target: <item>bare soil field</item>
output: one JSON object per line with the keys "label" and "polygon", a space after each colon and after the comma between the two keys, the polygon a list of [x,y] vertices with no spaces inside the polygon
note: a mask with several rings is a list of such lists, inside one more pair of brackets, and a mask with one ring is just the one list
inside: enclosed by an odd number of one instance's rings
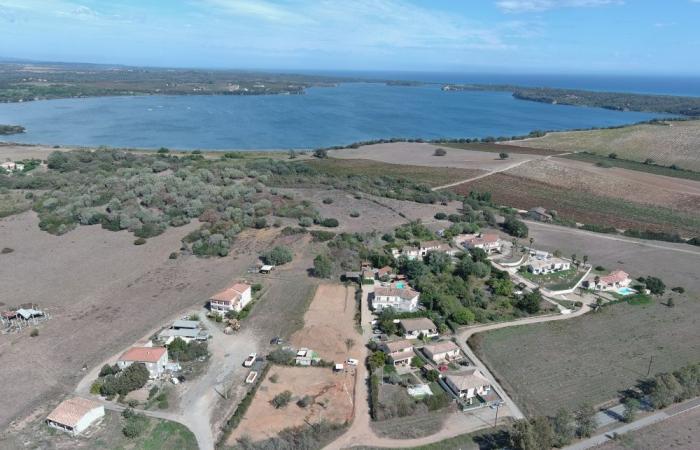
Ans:
{"label": "bare soil field", "polygon": [[[314,208],[318,209],[322,217],[338,218],[340,224],[338,228],[324,230],[335,232],[362,232],[376,230],[384,232],[389,231],[410,220],[420,219],[428,223],[437,212],[454,213],[462,205],[455,201],[447,206],[416,203],[408,201],[389,199],[363,194],[361,199],[357,199],[349,192],[337,190],[322,190],[310,188],[303,189],[277,189],[281,193],[291,193],[295,196],[310,201]],[[360,212],[359,217],[350,217],[351,212]],[[327,204],[322,201],[328,198],[333,200],[332,204]]]}
{"label": "bare soil field", "polygon": [[242,274],[269,242],[269,236],[259,240],[255,232],[243,232],[230,256],[222,259],[201,259],[191,256],[170,260],[167,255],[180,247],[180,239],[198,224],[172,229],[140,246],[133,246],[133,236],[125,232],[108,232],[96,226],[79,228],[62,236],[53,236],[38,229],[36,214],[29,212],[0,220],[0,247],[11,247],[15,252],[0,255],[0,288],[3,293],[3,302],[10,306],[34,301],[51,314],[52,319],[39,326],[39,337],[30,337],[28,332],[0,336],[0,379],[14,381],[1,385],[0,392],[4,406],[0,412],[0,428],[7,429],[10,422],[26,416],[38,408],[44,409],[48,401],[73,391],[77,383],[85,374],[83,367],[91,368],[142,337],[188,307],[202,305],[211,294],[223,288]]}
{"label": "bare soil field", "polygon": [[585,193],[623,199],[632,202],[649,204],[700,213],[700,182],[690,180],[660,176],[648,173],[617,168],[602,168],[584,162],[560,158],[553,158],[547,160],[531,161],[508,171],[507,173]]}
{"label": "bare soil field", "polygon": [[[274,436],[283,429],[326,420],[345,424],[352,419],[355,394],[355,370],[349,366],[342,373],[334,373],[331,368],[273,366],[266,379],[261,385],[252,404],[240,424],[227,441],[227,445],[235,445],[238,439],[245,436],[256,442]],[[336,284],[320,284],[304,317],[304,327],[291,335],[290,342],[294,348],[307,347],[318,353],[321,358],[327,361],[344,362],[348,357],[359,358],[361,353],[361,336],[354,330],[355,299],[353,287]],[[292,391],[293,399],[287,407],[277,409],[269,402],[278,394],[286,390]],[[294,402],[308,395],[314,398],[313,406],[305,408],[298,407]],[[276,383],[271,380],[272,376],[278,377]]]}
{"label": "bare soil field", "polygon": [[683,211],[642,203],[635,203],[612,196],[606,196],[591,192],[583,195],[577,187],[568,188],[549,182],[539,181],[508,173],[498,173],[475,181],[462,184],[453,188],[457,192],[465,195],[474,190],[482,192],[491,192],[494,202],[526,210],[538,206],[556,210],[561,217],[581,223],[612,226],[622,229],[636,229],[675,232],[692,237],[700,234],[700,217],[695,209],[691,211]]}
{"label": "bare soil field", "polygon": [[616,397],[620,391],[632,387],[641,379],[646,377],[650,358],[653,357],[652,374],[675,370],[695,360],[700,352],[700,341],[697,334],[700,324],[700,303],[697,297],[679,297],[673,309],[663,305],[657,300],[647,306],[620,304],[607,306],[597,313],[589,313],[576,319],[506,328],[476,335],[471,342],[475,350],[519,406],[528,414],[552,415],[560,408],[574,409],[583,402],[601,404]]}
{"label": "bare soil field", "polygon": [[[275,366],[269,371],[267,379],[260,386],[253,402],[239,425],[227,441],[227,445],[234,446],[239,438],[246,437],[255,442],[276,436],[282,430],[311,423],[317,423],[323,420],[340,423],[344,423],[352,419],[353,392],[355,384],[354,374],[349,372],[334,373],[331,368],[305,367],[291,367]],[[277,409],[271,403],[272,398],[287,390],[292,391],[292,399],[287,406]],[[299,407],[296,402],[307,395],[313,397],[314,401],[312,405],[306,408]],[[279,380],[274,384],[269,378],[275,374]]]}
{"label": "bare soil field", "polygon": [[[12,160],[31,159],[31,158],[38,159],[46,159],[50,153],[56,150],[58,150],[50,146],[32,145],[26,145],[0,142],[0,158],[3,161],[8,158]],[[65,150],[69,150],[67,147]]]}
{"label": "bare soil field", "polygon": [[550,149],[530,147],[524,147],[510,144],[510,140],[508,143],[504,142],[500,143],[473,143],[452,143],[440,144],[438,145],[444,148],[451,148],[469,150],[484,152],[499,153],[504,152],[509,154],[521,154],[547,156],[559,155],[566,152]]}
{"label": "bare soil field", "polygon": [[[304,316],[304,328],[291,335],[290,342],[295,347],[307,347],[317,352],[322,359],[339,363],[344,362],[348,357],[359,358],[361,351],[361,335],[355,330],[354,321],[356,306],[354,286],[346,286],[338,284],[320,284],[317,289],[312,302]],[[354,342],[348,347],[348,338]]]}
{"label": "bare soil field", "polygon": [[[521,161],[541,157],[531,155],[513,154],[506,160],[501,160],[498,155],[491,152],[457,149],[450,149],[442,146],[424,143],[413,143],[399,142],[397,143],[379,144],[364,146],[354,149],[345,149],[329,152],[330,157],[342,159],[361,159],[396,164],[448,168],[455,168],[490,171],[500,169]],[[445,148],[447,152],[446,156],[435,156],[434,151],[438,148]],[[451,181],[444,178],[440,184],[446,184]],[[470,175],[463,178],[470,178]]]}
{"label": "bare soil field", "polygon": [[648,426],[639,430],[626,433],[617,441],[610,441],[600,446],[594,448],[598,450],[656,450],[660,449],[687,450],[696,450],[700,441],[700,408],[695,409],[671,418],[659,423]]}
{"label": "bare soil field", "polygon": [[[424,183],[430,186],[438,186],[443,184],[471,178],[484,173],[483,171],[473,168],[455,167],[446,165],[438,167],[418,164],[406,163],[399,158],[390,163],[371,159],[361,159],[329,158],[325,159],[308,161],[307,164],[326,173],[337,176],[365,175],[370,176],[388,176],[409,179],[414,182]],[[433,158],[442,158],[436,156]]]}
{"label": "bare soil field", "polygon": [[515,146],[541,148],[565,151],[588,151],[607,156],[611,152],[617,153],[620,158],[643,161],[649,158],[653,159],[656,163],[668,166],[674,164],[684,169],[700,171],[700,120],[682,122],[668,122],[668,125],[639,125],[614,129],[550,133],[543,137],[510,142]]}

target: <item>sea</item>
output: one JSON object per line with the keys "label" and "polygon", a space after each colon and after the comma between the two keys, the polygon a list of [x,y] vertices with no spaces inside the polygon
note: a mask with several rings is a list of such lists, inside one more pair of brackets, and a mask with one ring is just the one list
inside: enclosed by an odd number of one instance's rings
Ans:
{"label": "sea", "polygon": [[312,87],[302,95],[235,96],[146,96],[63,99],[0,104],[0,124],[23,125],[27,133],[2,137],[5,141],[52,145],[64,145],[217,150],[272,150],[309,149],[350,144],[354,142],[390,138],[477,138],[522,135],[535,130],[563,130],[616,126],[671,116],[654,113],[612,111],[598,108],[545,104],[515,99],[509,92],[483,91],[444,92],[440,88],[442,83],[476,83],[558,87],[607,91],[700,96],[700,79],[675,77],[571,76],[377,72],[313,72],[317,74],[367,79],[416,80],[427,84],[412,86],[393,86],[378,82],[353,81],[332,87]]}

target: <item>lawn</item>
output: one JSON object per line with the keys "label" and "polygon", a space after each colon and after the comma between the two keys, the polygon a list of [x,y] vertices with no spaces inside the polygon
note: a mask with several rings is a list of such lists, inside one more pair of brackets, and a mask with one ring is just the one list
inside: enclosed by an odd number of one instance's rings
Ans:
{"label": "lawn", "polygon": [[490,368],[518,405],[528,414],[553,414],[561,407],[572,409],[584,402],[599,404],[615,398],[621,390],[634,386],[638,380],[646,377],[651,356],[653,360],[651,373],[671,371],[697,360],[700,350],[700,342],[697,332],[700,326],[700,302],[698,298],[681,297],[673,308],[666,307],[657,299],[646,305],[623,302],[603,307],[600,312],[587,314],[573,319],[507,328],[476,335],[470,343],[477,353]]}
{"label": "lawn", "polygon": [[472,169],[422,166],[393,164],[363,159],[350,159],[328,158],[307,161],[303,162],[323,172],[335,176],[361,176],[378,177],[385,176],[399,178],[404,178],[413,182],[424,183],[431,186],[437,186],[468,179],[484,172],[480,170]]}
{"label": "lawn", "polygon": [[573,287],[581,278],[585,273],[585,271],[580,271],[574,267],[568,270],[565,270],[548,274],[537,275],[533,274],[525,269],[519,271],[519,275],[539,285],[540,286],[553,291],[565,290]]}
{"label": "lawn", "polygon": [[197,443],[194,434],[185,427],[178,423],[161,420],[149,419],[150,427],[148,432],[143,436],[137,439],[135,447],[127,446],[123,448],[132,448],[140,450],[157,450],[167,448],[183,450],[194,450],[198,449]]}

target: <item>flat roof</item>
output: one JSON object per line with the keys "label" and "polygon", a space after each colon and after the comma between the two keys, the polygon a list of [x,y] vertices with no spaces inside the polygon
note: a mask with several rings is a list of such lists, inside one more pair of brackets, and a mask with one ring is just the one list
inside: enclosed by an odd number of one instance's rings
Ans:
{"label": "flat roof", "polygon": [[172,323],[172,328],[180,328],[195,329],[200,327],[200,325],[198,321],[188,320],[177,320]]}

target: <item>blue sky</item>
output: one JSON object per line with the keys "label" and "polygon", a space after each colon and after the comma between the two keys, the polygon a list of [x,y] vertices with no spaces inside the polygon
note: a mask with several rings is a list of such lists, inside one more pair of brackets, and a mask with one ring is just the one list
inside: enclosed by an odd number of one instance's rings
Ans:
{"label": "blue sky", "polygon": [[420,1],[385,0],[0,0],[0,56],[59,61],[75,61],[159,66],[305,70],[397,70],[414,71],[661,74],[700,75],[700,33],[696,32],[700,17],[700,0],[442,0]]}

